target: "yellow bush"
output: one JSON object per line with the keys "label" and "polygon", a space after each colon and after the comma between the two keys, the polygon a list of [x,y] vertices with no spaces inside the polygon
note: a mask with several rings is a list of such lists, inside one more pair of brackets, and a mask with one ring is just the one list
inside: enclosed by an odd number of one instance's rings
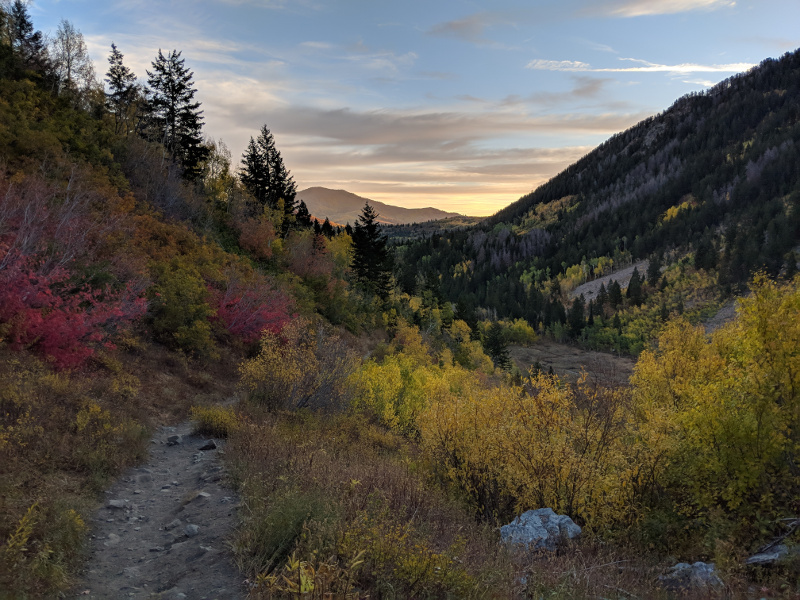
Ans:
{"label": "yellow bush", "polygon": [[194,431],[199,434],[219,438],[226,438],[238,429],[240,425],[238,416],[232,407],[214,406],[193,406],[191,409],[191,418],[194,422]]}
{"label": "yellow bush", "polygon": [[342,402],[347,378],[356,366],[356,357],[336,333],[321,325],[316,325],[305,319],[298,318],[288,323],[279,335],[265,330],[261,342],[261,350],[255,358],[246,361],[240,366],[241,386],[247,393],[249,399],[273,410],[295,408],[325,408],[338,407]]}

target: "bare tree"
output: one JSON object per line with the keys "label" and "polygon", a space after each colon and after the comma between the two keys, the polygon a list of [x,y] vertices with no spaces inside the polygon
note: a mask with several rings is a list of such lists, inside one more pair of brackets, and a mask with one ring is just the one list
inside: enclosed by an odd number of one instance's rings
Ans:
{"label": "bare tree", "polygon": [[96,86],[95,74],[93,64],[89,56],[82,33],[68,21],[62,18],[55,36],[51,41],[50,46],[51,55],[56,74],[59,93],[72,93],[82,96],[92,88]]}

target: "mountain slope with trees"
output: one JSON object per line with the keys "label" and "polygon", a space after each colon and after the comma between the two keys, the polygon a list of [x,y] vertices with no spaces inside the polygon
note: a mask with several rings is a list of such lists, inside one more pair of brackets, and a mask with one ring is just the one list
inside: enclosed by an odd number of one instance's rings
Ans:
{"label": "mountain slope with trees", "polygon": [[[795,269],[794,249],[800,239],[800,151],[800,51],[764,61],[749,72],[734,76],[705,92],[686,95],[667,110],[615,136],[545,184],[492,216],[482,225],[466,230],[431,237],[399,248],[397,279],[409,293],[418,278],[409,273],[419,264],[439,281],[432,290],[442,299],[501,316],[521,317],[549,328],[555,323],[565,323],[570,289],[642,258],[655,264],[647,294],[661,290],[660,271],[688,255],[691,267],[713,274],[712,287],[719,296],[737,292],[757,268],[773,276]],[[611,319],[618,307],[584,305],[584,327],[590,311]],[[662,298],[668,312],[680,306]]]}

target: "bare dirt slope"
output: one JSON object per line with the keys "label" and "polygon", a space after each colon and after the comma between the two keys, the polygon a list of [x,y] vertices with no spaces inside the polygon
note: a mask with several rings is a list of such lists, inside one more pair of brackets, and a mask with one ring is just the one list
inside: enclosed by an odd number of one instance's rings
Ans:
{"label": "bare dirt slope", "polygon": [[514,362],[523,373],[527,373],[531,366],[538,362],[545,373],[552,367],[555,374],[573,381],[577,379],[584,368],[589,375],[604,383],[626,385],[633,371],[634,362],[633,358],[602,352],[590,351],[540,338],[534,345],[529,347],[513,346],[509,347],[511,357]]}
{"label": "bare dirt slope", "polygon": [[239,599],[246,597],[241,575],[233,563],[227,542],[233,530],[237,500],[232,491],[225,486],[225,473],[219,457],[220,448],[210,450],[208,441],[191,433],[191,424],[185,423],[175,427],[162,427],[152,441],[149,461],[143,466],[128,471],[106,494],[106,501],[92,523],[92,552],[83,578],[75,592],[76,597],[99,599],[133,598],[137,599],[162,598],[166,600]]}
{"label": "bare dirt slope", "polygon": [[611,282],[615,279],[623,290],[627,288],[634,270],[637,269],[641,278],[645,276],[649,265],[649,261],[645,260],[633,264],[629,266],[615,271],[615,272],[585,283],[577,287],[569,293],[570,298],[578,297],[579,295],[583,294],[586,301],[595,299],[600,289],[601,285],[605,285],[606,290]]}

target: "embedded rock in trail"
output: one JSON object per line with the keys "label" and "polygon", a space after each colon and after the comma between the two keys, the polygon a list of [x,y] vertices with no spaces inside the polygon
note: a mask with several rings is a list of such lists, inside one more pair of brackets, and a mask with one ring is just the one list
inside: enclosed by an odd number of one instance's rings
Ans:
{"label": "embedded rock in trail", "polygon": [[514,519],[511,523],[500,528],[502,540],[511,545],[520,545],[533,550],[555,550],[566,541],[579,537],[582,529],[566,515],[558,515],[550,508],[542,508],[528,511]]}
{"label": "embedded rock in trail", "polygon": [[[227,542],[232,532],[237,503],[233,492],[224,486],[224,472],[216,451],[199,451],[200,446],[209,447],[209,440],[191,434],[191,426],[187,422],[177,427],[163,427],[154,439],[148,464],[127,472],[107,493],[108,500],[96,515],[92,527],[92,551],[83,579],[75,590],[75,597],[101,599],[132,598],[136,599],[165,598],[236,600],[246,597],[242,577],[233,562]],[[213,448],[223,445],[217,441]]]}

